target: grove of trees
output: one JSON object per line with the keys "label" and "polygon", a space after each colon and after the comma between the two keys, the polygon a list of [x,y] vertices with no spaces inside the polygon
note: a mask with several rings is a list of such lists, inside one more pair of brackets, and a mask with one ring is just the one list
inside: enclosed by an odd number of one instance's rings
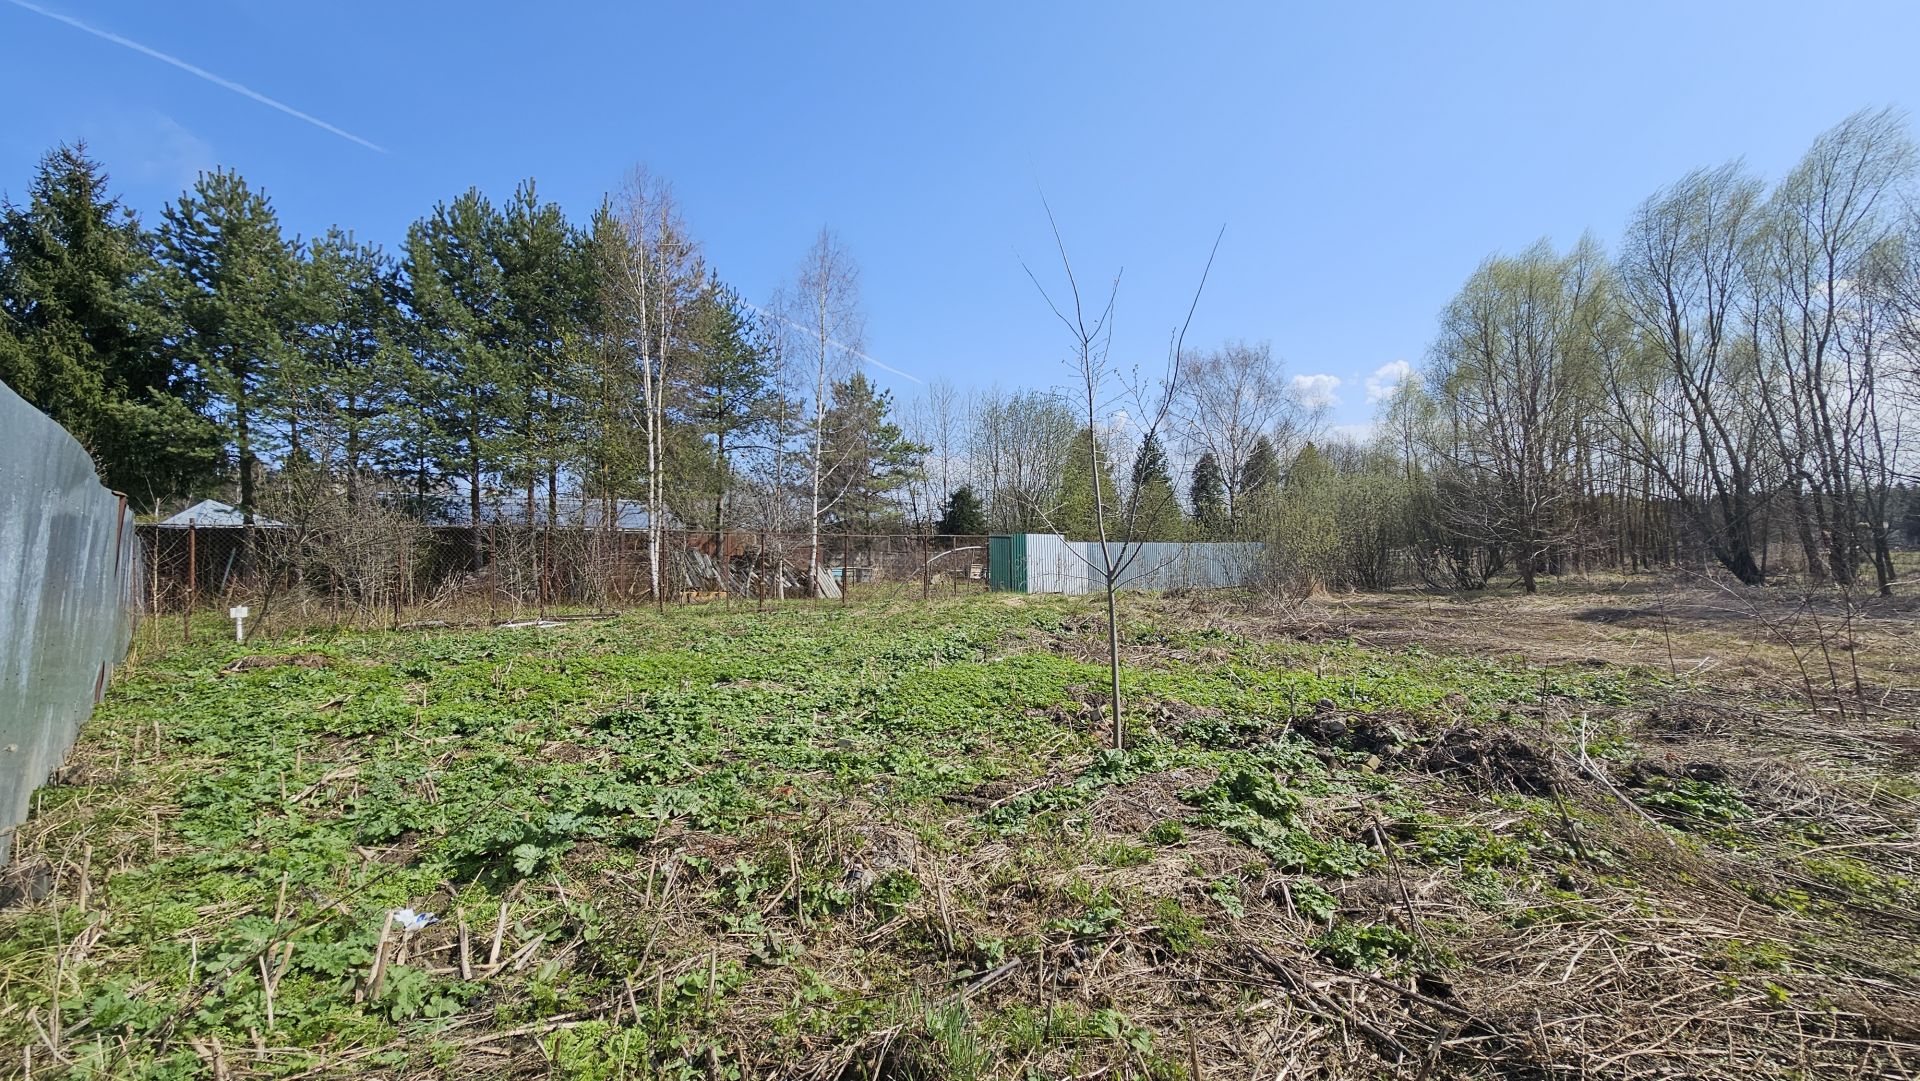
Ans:
{"label": "grove of trees", "polygon": [[1771,186],[1739,164],[1698,169],[1647,198],[1610,251],[1596,236],[1488,256],[1440,313],[1423,369],[1383,403],[1370,440],[1331,438],[1267,344],[1236,341],[1177,353],[1154,418],[1091,407],[1082,389],[960,387],[938,378],[900,402],[863,371],[860,273],[852,253],[825,229],[764,307],[747,302],[710,263],[666,182],[639,170],[581,218],[542,198],[530,179],[500,202],[475,189],[428,209],[392,253],[336,227],[310,239],[286,234],[269,199],[233,171],[204,174],[149,225],[120,203],[83,145],[48,152],[20,200],[0,204],[0,378],[73,432],[95,456],[104,480],[151,513],[217,494],[247,514],[289,514],[286,492],[423,522],[634,522],[634,504],[656,553],[668,530],[805,534],[817,560],[821,535],[1044,531],[1093,538],[1267,540],[1275,575],[1291,587],[1379,588],[1412,578],[1449,590],[1591,569],[1708,568],[1751,586],[1791,573],[1820,583],[1892,589],[1899,548],[1920,542],[1912,416],[1920,403],[1920,239],[1915,146],[1900,114],[1868,110],[1822,134],[1798,164]]}

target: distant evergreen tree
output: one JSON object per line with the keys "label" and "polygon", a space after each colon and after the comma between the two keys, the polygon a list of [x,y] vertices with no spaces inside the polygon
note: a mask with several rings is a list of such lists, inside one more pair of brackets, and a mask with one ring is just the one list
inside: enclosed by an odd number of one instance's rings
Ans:
{"label": "distant evergreen tree", "polygon": [[1130,509],[1134,527],[1132,539],[1148,541],[1172,541],[1180,539],[1184,532],[1184,524],[1166,456],[1155,433],[1148,432],[1135,455],[1131,474]]}
{"label": "distant evergreen tree", "polygon": [[1131,484],[1138,489],[1157,482],[1165,484],[1170,490],[1172,482],[1168,460],[1155,432],[1147,432],[1135,456],[1131,474]]}
{"label": "distant evergreen tree", "polygon": [[493,236],[499,228],[497,212],[476,188],[448,203],[437,204],[431,214],[409,228],[403,271],[405,305],[413,317],[411,331],[420,362],[414,382],[418,401],[430,403],[432,472],[461,480],[471,521],[480,522],[486,485],[505,471],[513,436],[507,412],[511,391],[506,354],[510,343],[505,323],[503,273],[491,253]]}
{"label": "distant evergreen tree", "polygon": [[1275,489],[1281,481],[1279,461],[1274,447],[1267,435],[1261,435],[1255,441],[1243,470],[1241,486],[1244,490],[1260,491]]}
{"label": "distant evergreen tree", "polygon": [[308,248],[299,266],[300,298],[297,362],[288,364],[287,392],[308,429],[307,450],[312,460],[338,475],[350,504],[367,475],[387,465],[412,414],[406,395],[411,357],[404,347],[404,327],[397,303],[397,272],[390,259],[375,246],[358,243],[350,233],[334,227]]}
{"label": "distant evergreen tree", "polygon": [[501,400],[510,434],[506,442],[508,478],[524,495],[528,523],[541,520],[535,506],[544,487],[547,516],[556,516],[561,463],[572,460],[580,436],[577,405],[584,374],[575,363],[574,349],[589,319],[595,267],[580,236],[557,203],[540,201],[533,179],[522,181],[493,222],[488,253],[498,270],[501,306],[496,324],[504,345],[500,368],[507,392]]}
{"label": "distant evergreen tree", "polygon": [[1224,475],[1212,452],[1205,452],[1196,463],[1190,480],[1189,499],[1191,514],[1196,533],[1203,539],[1219,537],[1228,527]]}
{"label": "distant evergreen tree", "polygon": [[681,362],[679,391],[685,400],[685,419],[691,423],[693,433],[707,444],[707,453],[699,456],[698,487],[711,513],[711,527],[717,532],[725,528],[727,498],[734,472],[731,457],[746,445],[768,436],[779,405],[778,371],[773,352],[762,339],[751,312],[736,292],[713,277],[696,301],[690,354]]}
{"label": "distant evergreen tree", "polygon": [[985,508],[970,485],[963,484],[952,492],[935,527],[936,534],[944,536],[975,536],[985,534],[988,529]]}
{"label": "distant evergreen tree", "polygon": [[1070,540],[1084,541],[1099,539],[1099,522],[1095,512],[1093,463],[1097,460],[1100,489],[1110,535],[1121,519],[1120,499],[1113,480],[1113,473],[1104,448],[1098,446],[1092,429],[1082,427],[1076,435],[1064,463],[1059,506],[1051,518],[1055,530]]}
{"label": "distant evergreen tree", "polygon": [[1233,508],[1234,530],[1237,537],[1244,539],[1258,538],[1264,535],[1273,512],[1281,481],[1280,463],[1272,441],[1264,434],[1257,438],[1242,469],[1242,477],[1235,494],[1237,505]]}
{"label": "distant evergreen tree", "polygon": [[167,499],[197,493],[211,483],[218,466],[218,430],[194,410],[201,398],[173,350],[167,348],[167,322],[151,240],[134,215],[106,192],[107,177],[82,144],[58,146],[40,159],[24,205],[0,204],[0,379],[71,432],[91,453],[105,485],[126,493],[138,509],[146,510]]}
{"label": "distant evergreen tree", "polygon": [[167,270],[168,301],[180,329],[178,346],[207,395],[210,414],[220,422],[237,479],[239,509],[246,521],[252,522],[261,463],[279,449],[296,458],[304,454],[301,414],[284,392],[280,370],[287,361],[297,315],[292,253],[269,200],[232,171],[202,172],[191,190],[165,209],[158,242]]}
{"label": "distant evergreen tree", "polygon": [[901,530],[905,522],[892,496],[915,476],[926,449],[908,440],[899,425],[890,419],[891,393],[875,388],[862,372],[832,385],[832,402],[824,419],[827,470],[823,478],[823,502],[832,499],[827,521],[834,530],[872,534]]}

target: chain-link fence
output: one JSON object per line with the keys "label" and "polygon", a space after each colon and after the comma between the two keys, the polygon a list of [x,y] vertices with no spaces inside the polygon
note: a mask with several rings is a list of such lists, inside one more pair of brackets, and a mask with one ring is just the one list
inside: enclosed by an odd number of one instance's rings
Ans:
{"label": "chain-link fence", "polygon": [[152,611],[170,613],[220,612],[245,603],[252,618],[306,624],[402,625],[427,621],[498,621],[685,603],[763,604],[799,600],[844,602],[886,595],[928,599],[987,589],[987,550],[984,536],[936,536],[821,534],[817,547],[807,533],[667,530],[656,539],[644,530],[494,525],[480,527],[409,525],[375,531],[319,533],[275,522],[247,527],[141,526],[138,533],[146,554],[145,602]]}

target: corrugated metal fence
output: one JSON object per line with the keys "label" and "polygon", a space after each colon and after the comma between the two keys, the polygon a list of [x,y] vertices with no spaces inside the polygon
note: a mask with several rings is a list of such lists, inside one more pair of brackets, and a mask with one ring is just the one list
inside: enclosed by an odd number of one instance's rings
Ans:
{"label": "corrugated metal fence", "polygon": [[1108,558],[1118,566],[1118,588],[1136,590],[1205,589],[1246,585],[1256,579],[1265,545],[1248,542],[1109,542],[1104,552],[1099,542],[1069,541],[1056,534],[1013,534],[990,539],[995,559],[1007,564],[995,579],[996,587],[1036,594],[1078,595],[1103,591]]}
{"label": "corrugated metal fence", "polygon": [[[1145,542],[1128,545],[1109,543],[1108,554],[1120,568],[1118,587],[1124,589],[1154,590],[1219,588],[1246,585],[1254,579],[1265,545],[1251,542]],[[1088,578],[1085,592],[1097,592],[1103,589],[1105,562],[1098,542],[1071,542],[1080,552],[1080,562]]]}
{"label": "corrugated metal fence", "polygon": [[125,499],[100,485],[90,455],[67,432],[0,383],[0,862],[8,858],[14,830],[27,815],[32,792],[62,763],[80,727],[104,691],[110,671],[123,657],[131,637],[140,572],[139,551]]}

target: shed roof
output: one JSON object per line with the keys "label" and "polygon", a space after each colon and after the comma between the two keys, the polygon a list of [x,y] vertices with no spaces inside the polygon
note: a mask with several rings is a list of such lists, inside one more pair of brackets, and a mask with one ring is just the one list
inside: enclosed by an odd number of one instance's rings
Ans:
{"label": "shed roof", "polygon": [[[157,523],[160,527],[173,528],[186,528],[190,525],[203,528],[224,527],[241,527],[247,524],[242,513],[237,507],[209,497]],[[256,527],[269,528],[286,528],[285,523],[256,515],[253,523]]]}

